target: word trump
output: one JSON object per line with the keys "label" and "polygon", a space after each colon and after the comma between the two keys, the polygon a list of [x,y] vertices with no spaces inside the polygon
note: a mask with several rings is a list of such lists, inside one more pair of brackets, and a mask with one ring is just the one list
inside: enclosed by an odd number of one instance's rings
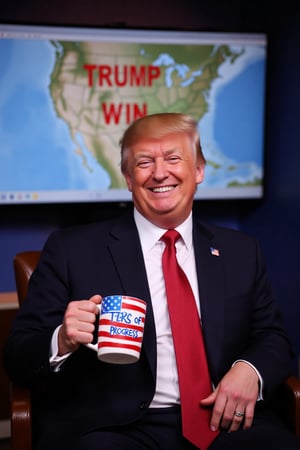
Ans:
{"label": "word trump", "polygon": [[97,78],[97,84],[101,87],[114,87],[112,86],[120,87],[131,86],[129,87],[140,86],[152,86],[154,80],[160,77],[160,68],[156,66],[148,66],[142,65],[138,67],[134,65],[126,65],[122,66],[116,65],[112,66],[106,65],[100,65],[86,64],[82,67],[87,71],[88,86],[91,87],[94,85],[94,79]]}

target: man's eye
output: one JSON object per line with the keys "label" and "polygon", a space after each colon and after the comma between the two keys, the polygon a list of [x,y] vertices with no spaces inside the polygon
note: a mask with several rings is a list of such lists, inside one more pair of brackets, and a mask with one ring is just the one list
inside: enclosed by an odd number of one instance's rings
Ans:
{"label": "man's eye", "polygon": [[175,155],[173,155],[166,158],[167,162],[171,163],[171,164],[179,162],[181,158]]}
{"label": "man's eye", "polygon": [[149,167],[152,163],[152,161],[148,160],[142,160],[144,161],[139,161],[137,164],[137,166],[141,168],[145,168]]}

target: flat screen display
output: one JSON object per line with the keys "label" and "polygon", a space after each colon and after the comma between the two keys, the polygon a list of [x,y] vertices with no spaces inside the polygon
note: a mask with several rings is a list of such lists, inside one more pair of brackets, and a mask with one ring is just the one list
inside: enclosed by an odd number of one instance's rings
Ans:
{"label": "flat screen display", "polygon": [[35,26],[2,24],[0,31],[0,204],[7,204],[117,201],[121,202],[131,200],[120,170],[120,154],[119,141],[126,127],[134,120],[144,115],[160,112],[182,112],[191,115],[198,123],[203,151],[207,161],[204,182],[198,187],[195,197],[205,199],[260,198],[263,194],[264,160],[265,85],[266,77],[267,37],[263,34],[218,33],[183,31]]}

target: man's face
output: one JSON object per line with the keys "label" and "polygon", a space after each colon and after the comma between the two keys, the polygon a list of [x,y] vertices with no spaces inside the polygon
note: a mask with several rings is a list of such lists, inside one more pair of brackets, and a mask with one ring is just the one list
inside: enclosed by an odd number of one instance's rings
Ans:
{"label": "man's face", "polygon": [[181,134],[173,134],[159,140],[149,139],[139,140],[129,151],[125,176],[128,188],[132,193],[134,204],[141,214],[154,224],[163,228],[171,228],[177,226],[185,220],[191,211],[196,185],[202,182],[204,175],[204,163],[196,160],[195,151],[188,136]]}

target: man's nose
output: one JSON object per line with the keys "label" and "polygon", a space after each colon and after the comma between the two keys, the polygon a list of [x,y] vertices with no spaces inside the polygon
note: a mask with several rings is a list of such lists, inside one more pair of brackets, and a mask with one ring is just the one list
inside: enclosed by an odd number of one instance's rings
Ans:
{"label": "man's nose", "polygon": [[161,158],[159,158],[155,160],[153,167],[153,178],[158,179],[162,179],[168,176],[168,166],[167,162],[163,159]]}

